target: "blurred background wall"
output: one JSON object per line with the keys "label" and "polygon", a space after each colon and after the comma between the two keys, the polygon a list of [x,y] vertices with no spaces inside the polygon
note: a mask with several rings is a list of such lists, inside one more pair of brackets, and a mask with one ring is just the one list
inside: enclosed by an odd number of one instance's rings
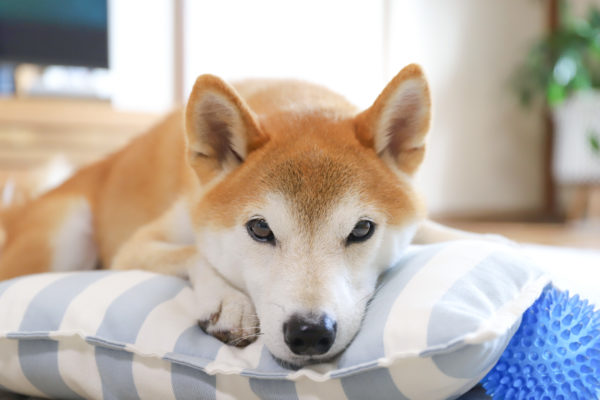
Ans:
{"label": "blurred background wall", "polygon": [[[542,171],[543,127],[541,114],[522,112],[507,85],[511,73],[532,41],[547,28],[547,5],[542,1],[415,0],[343,1],[339,0],[290,2],[271,0],[240,1],[226,0],[217,2],[185,0],[179,3],[168,1],[145,2],[137,0],[127,2],[109,1],[111,20],[111,65],[117,73],[115,99],[118,107],[159,110],[182,98],[171,98],[177,91],[166,86],[165,81],[184,85],[178,93],[187,94],[198,74],[210,72],[230,80],[248,77],[294,77],[318,82],[344,94],[358,106],[367,107],[389,80],[406,64],[416,61],[423,66],[430,80],[434,102],[434,120],[428,156],[420,180],[432,213],[443,215],[526,214],[535,212],[543,203]],[[173,34],[183,36],[179,72],[172,56],[174,49],[168,44]],[[180,26],[174,28],[171,21],[163,16],[181,12]],[[141,8],[145,9],[143,20],[136,22],[136,30],[129,27]]]}
{"label": "blurred background wall", "polygon": [[[107,66],[91,65],[98,87],[93,96],[109,101],[113,110],[157,116],[183,104],[197,75],[211,72],[229,80],[251,77],[293,77],[321,83],[343,94],[360,107],[368,107],[389,80],[406,64],[417,61],[425,69],[431,85],[433,100],[433,122],[426,160],[418,179],[433,215],[441,217],[520,219],[544,219],[548,209],[548,125],[541,104],[528,111],[521,109],[509,83],[513,72],[535,40],[548,31],[557,0],[345,0],[286,2],[271,0],[151,0],[56,0],[66,7],[79,7],[86,1],[104,4],[108,59]],[[4,6],[25,10],[41,0],[5,0]],[[600,0],[572,0],[574,12],[582,15],[591,3],[600,4]],[[73,66],[61,79],[68,82],[78,70]],[[61,75],[53,69],[49,81]],[[2,58],[2,41],[0,37],[0,62]],[[18,70],[30,71],[19,64]],[[0,28],[3,17],[0,6]],[[105,121],[102,116],[93,121]]]}

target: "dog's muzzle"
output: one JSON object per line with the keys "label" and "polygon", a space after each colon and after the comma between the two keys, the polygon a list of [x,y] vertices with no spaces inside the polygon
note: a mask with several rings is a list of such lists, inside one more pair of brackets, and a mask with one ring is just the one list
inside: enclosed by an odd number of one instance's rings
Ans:
{"label": "dog's muzzle", "polygon": [[293,353],[299,355],[318,355],[325,354],[332,346],[335,340],[337,325],[335,321],[326,314],[317,315],[311,314],[305,316],[298,314],[294,314],[284,323],[283,328],[284,339],[286,344]]}

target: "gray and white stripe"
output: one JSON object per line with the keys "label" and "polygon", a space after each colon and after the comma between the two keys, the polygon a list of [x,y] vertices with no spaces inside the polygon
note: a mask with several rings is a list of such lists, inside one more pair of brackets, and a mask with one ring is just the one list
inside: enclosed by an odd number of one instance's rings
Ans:
{"label": "gray and white stripe", "polygon": [[244,349],[230,347],[203,333],[194,319],[193,293],[187,282],[176,278],[139,271],[118,272],[98,271],[34,275],[0,283],[0,389],[36,396],[70,399],[187,399],[191,398],[212,399],[385,399],[454,398],[475,385],[497,360],[520,322],[520,315],[539,295],[549,279],[513,250],[498,245],[466,241],[410,248],[401,262],[381,277],[381,287],[370,305],[361,330],[349,348],[331,364],[306,367],[297,371],[285,369],[275,362],[260,339]]}

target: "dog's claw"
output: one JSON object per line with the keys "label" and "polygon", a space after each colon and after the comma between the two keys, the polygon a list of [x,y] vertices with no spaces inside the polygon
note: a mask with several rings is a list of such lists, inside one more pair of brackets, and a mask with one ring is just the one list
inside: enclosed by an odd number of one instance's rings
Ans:
{"label": "dog's claw", "polygon": [[205,318],[200,318],[198,322],[199,327],[206,333],[216,338],[224,343],[238,347],[245,347],[257,339],[259,332],[259,323],[253,305],[248,297],[235,289],[231,288],[219,305],[218,311],[207,314]]}
{"label": "dog's claw", "polygon": [[211,314],[211,315],[208,322],[213,323],[211,324],[216,324],[218,321],[220,313],[220,310],[219,312]]}

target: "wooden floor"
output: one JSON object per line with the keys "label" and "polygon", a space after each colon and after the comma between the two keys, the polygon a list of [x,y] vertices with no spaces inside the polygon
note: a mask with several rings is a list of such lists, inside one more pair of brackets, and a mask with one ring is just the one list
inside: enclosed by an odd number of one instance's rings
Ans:
{"label": "wooden floor", "polygon": [[592,221],[576,223],[558,223],[504,222],[466,221],[447,219],[440,222],[458,229],[481,233],[493,233],[502,235],[514,241],[566,247],[584,248],[600,250],[600,221],[592,222]]}
{"label": "wooden floor", "polygon": [[[43,165],[56,155],[62,155],[76,167],[80,166],[102,157],[118,148],[159,120],[162,116],[154,114],[116,112],[108,103],[92,101],[33,99],[0,99],[0,186],[3,177],[21,175],[35,168]],[[492,222],[446,219],[441,222],[457,228],[475,232],[490,233],[497,233],[517,241],[563,246],[600,249],[600,224],[545,224]]]}

